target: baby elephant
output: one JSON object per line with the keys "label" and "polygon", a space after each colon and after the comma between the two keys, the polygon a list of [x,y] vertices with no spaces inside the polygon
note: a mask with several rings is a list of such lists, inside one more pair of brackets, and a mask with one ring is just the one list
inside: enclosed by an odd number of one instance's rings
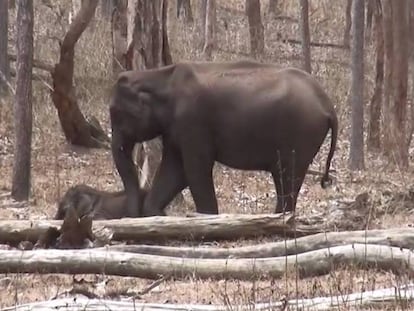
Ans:
{"label": "baby elephant", "polygon": [[[124,191],[114,192],[101,191],[83,184],[70,187],[58,204],[58,210],[54,219],[59,220],[63,220],[69,208],[74,207],[79,218],[87,215],[91,215],[93,219],[119,219],[127,216],[127,206],[126,195]],[[145,191],[140,190],[144,192],[142,197],[145,197]],[[138,211],[140,206],[136,206]]]}

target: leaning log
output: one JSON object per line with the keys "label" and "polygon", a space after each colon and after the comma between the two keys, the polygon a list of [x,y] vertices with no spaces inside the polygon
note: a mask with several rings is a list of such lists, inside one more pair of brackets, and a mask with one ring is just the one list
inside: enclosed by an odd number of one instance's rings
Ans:
{"label": "leaning log", "polygon": [[317,311],[347,308],[362,308],[366,306],[376,309],[382,307],[387,303],[395,305],[399,305],[403,303],[405,307],[414,300],[414,284],[409,284],[399,287],[387,288],[370,291],[334,296],[299,299],[293,299],[285,301],[272,301],[252,304],[240,305],[210,305],[176,304],[142,303],[135,301],[125,301],[101,299],[71,298],[66,298],[29,303],[21,305],[15,305],[1,309],[1,311],[24,311],[35,310],[54,311],[59,309],[84,310],[92,311],[103,310],[116,310],[133,311],[137,310],[156,311],[181,311],[185,310],[204,311],[224,311],[231,310],[246,311],[253,310],[260,311],[300,309],[300,310]]}
{"label": "leaning log", "polygon": [[126,276],[154,279],[164,276],[179,278],[193,277],[199,279],[227,279],[250,280],[266,277],[275,278],[281,278],[285,276],[287,271],[296,272],[299,277],[309,277],[322,275],[330,273],[339,266],[352,266],[365,269],[369,268],[389,271],[410,276],[414,276],[414,269],[413,252],[406,249],[379,245],[352,244],[313,251],[295,255],[267,258],[215,259],[204,259],[182,258],[118,252],[89,250],[38,250],[30,251],[8,250],[0,250],[0,273],[43,273],[98,274]]}
{"label": "leaning log", "polygon": [[[211,240],[234,239],[272,235],[279,235],[283,237],[298,237],[318,233],[322,230],[313,226],[296,224],[295,225],[291,214],[268,214],[254,215],[232,214],[219,214],[194,217],[159,216],[133,219],[129,218],[113,220],[98,220],[93,222],[93,231],[99,230],[103,227],[113,231],[113,240],[123,241],[127,240],[140,241],[164,241],[172,239],[185,240]],[[34,242],[51,227],[59,229],[63,222],[59,220],[0,220],[0,243],[17,243],[21,241],[29,241]]]}
{"label": "leaning log", "polygon": [[301,237],[295,240],[290,240],[253,245],[230,248],[196,247],[182,247],[151,245],[115,245],[99,248],[96,250],[107,250],[175,257],[200,258],[253,258],[276,257],[297,254],[319,249],[355,243],[365,244],[386,245],[410,249],[414,249],[414,228],[406,228],[402,229],[383,229],[366,231],[362,230],[358,231],[327,232]]}

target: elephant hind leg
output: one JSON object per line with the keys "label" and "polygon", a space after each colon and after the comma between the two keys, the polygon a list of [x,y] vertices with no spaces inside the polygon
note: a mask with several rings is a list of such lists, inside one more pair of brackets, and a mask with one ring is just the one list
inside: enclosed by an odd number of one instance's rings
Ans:
{"label": "elephant hind leg", "polygon": [[291,155],[290,157],[281,157],[282,159],[271,172],[275,185],[277,193],[276,213],[295,211],[298,195],[304,180],[308,167],[310,163],[306,162],[302,162]]}

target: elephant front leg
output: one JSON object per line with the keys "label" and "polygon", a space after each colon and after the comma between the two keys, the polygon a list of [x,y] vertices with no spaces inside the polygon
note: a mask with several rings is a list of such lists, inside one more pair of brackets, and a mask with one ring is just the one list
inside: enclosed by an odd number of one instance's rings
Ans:
{"label": "elephant front leg", "polygon": [[181,158],[178,153],[165,147],[164,147],[162,160],[154,178],[153,184],[151,189],[147,195],[144,203],[143,216],[152,216],[165,215],[164,209],[174,198],[177,194],[187,186],[185,175]]}
{"label": "elephant front leg", "polygon": [[137,173],[132,157],[132,152],[135,142],[129,139],[116,130],[113,130],[112,137],[112,143],[111,148],[114,162],[123,183],[127,198],[127,213],[126,217],[136,217],[140,216],[142,207],[142,194],[139,186]]}
{"label": "elephant front leg", "polygon": [[198,213],[209,214],[218,214],[218,205],[215,193],[212,171],[214,163],[214,161],[201,156],[192,155],[184,158],[184,167],[189,187]]}

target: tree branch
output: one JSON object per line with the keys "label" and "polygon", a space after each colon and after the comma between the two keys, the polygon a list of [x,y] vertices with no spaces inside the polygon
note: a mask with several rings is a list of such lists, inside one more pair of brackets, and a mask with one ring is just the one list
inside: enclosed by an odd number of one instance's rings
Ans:
{"label": "tree branch", "polygon": [[69,29],[63,41],[61,49],[62,54],[69,50],[73,49],[76,43],[79,39],[83,32],[84,32],[95,13],[96,8],[98,4],[98,0],[82,0],[82,6],[78,13],[71,24]]}
{"label": "tree branch", "polygon": [[[331,43],[319,42],[310,42],[310,45],[316,47],[327,47],[341,49],[350,49],[342,44]],[[285,38],[281,40],[284,42],[288,42],[286,43],[301,45],[303,41],[299,40],[290,38]]]}

